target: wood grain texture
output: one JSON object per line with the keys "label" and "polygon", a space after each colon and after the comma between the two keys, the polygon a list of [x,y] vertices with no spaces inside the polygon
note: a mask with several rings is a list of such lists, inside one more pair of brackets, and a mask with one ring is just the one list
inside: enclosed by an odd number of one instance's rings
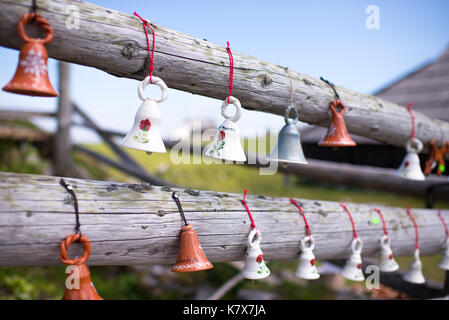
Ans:
{"label": "wood grain texture", "polygon": [[[148,58],[146,40],[141,23],[136,17],[81,1],[43,0],[38,1],[39,11],[51,24],[55,31],[55,40],[47,46],[50,56],[57,59],[97,68],[116,76],[142,80],[147,75],[148,69]],[[225,48],[151,22],[156,34],[156,44],[154,60],[155,66],[154,75],[163,78],[169,87],[222,100],[227,96],[229,71],[228,55]],[[286,68],[265,62],[238,52],[232,47],[235,65],[233,94],[241,101],[243,108],[282,115],[290,100],[290,83]],[[358,93],[341,87],[336,87],[347,108],[345,114],[346,125],[351,133],[366,137],[393,145],[403,146],[410,137],[411,131],[410,116],[405,108],[379,98]],[[330,119],[329,105],[334,96],[332,90],[320,80],[289,69],[293,82],[294,91],[293,96],[300,120],[313,124],[327,127]],[[30,0],[0,0],[0,45],[17,49],[22,46],[22,42],[16,35],[16,23],[22,14],[29,11]],[[424,144],[434,137],[439,144],[449,138],[449,123],[430,119],[416,111],[416,135]],[[70,14],[66,11],[68,4],[79,7],[80,21],[80,29],[69,29],[65,26]]]}
{"label": "wood grain texture", "polygon": [[[177,190],[188,221],[193,224],[206,255],[212,262],[243,260],[250,223],[246,212],[240,201],[242,195],[217,192],[147,186],[66,178],[67,182],[73,185],[79,200],[81,231],[91,239],[90,265],[172,264],[176,260],[180,230],[183,224],[175,203],[171,198],[172,190]],[[0,173],[0,266],[35,265],[59,265],[58,246],[64,237],[73,232],[75,221],[74,209],[69,194],[60,186],[58,177],[7,173]],[[299,243],[305,234],[304,221],[288,198],[277,198],[250,195],[246,198],[256,224],[262,235],[262,249],[267,260],[293,260],[297,258]],[[298,199],[302,204],[316,241],[315,253],[318,259],[341,259],[349,255],[352,230],[350,220],[338,203],[314,200]],[[378,207],[383,211],[391,236],[393,250],[396,255],[411,255],[414,248],[414,228],[404,208]],[[373,224],[371,219],[379,216],[372,210],[375,205],[357,204],[347,204],[354,218],[358,233],[364,242],[364,255],[377,255],[378,242],[383,233],[381,223]],[[440,252],[445,236],[444,229],[435,210],[417,209],[412,211],[419,226],[421,250],[423,254],[434,254]],[[443,217],[449,222],[449,210],[442,210]],[[75,245],[69,254],[73,256],[80,253]]]}

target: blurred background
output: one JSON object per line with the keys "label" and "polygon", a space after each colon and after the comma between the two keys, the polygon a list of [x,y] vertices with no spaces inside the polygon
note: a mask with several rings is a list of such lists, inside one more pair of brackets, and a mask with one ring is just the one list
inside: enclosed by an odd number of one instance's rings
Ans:
{"label": "blurred background", "polygon": [[[229,40],[234,52],[244,53],[316,78],[323,76],[337,85],[366,94],[374,94],[404,106],[412,100],[416,109],[432,118],[449,121],[449,21],[447,17],[449,2],[443,0],[351,1],[231,1],[222,2],[200,1],[110,1],[90,0],[94,4],[131,14],[135,11],[150,21],[224,47]],[[271,176],[260,175],[258,169],[246,166],[172,164],[169,153],[147,156],[144,152],[126,150],[127,154],[151,175],[172,183],[197,189],[241,193],[243,183],[250,193],[273,196],[289,196],[312,199],[420,207],[426,206],[423,197],[338,185],[281,172]],[[91,267],[91,273],[97,289],[105,299],[149,299],[208,298],[223,284],[238,273],[237,266],[218,262],[213,270],[188,276],[169,273],[168,266],[154,266],[142,268],[114,267]],[[77,65],[70,65],[70,85],[72,99],[92,121],[103,129],[113,131],[111,140],[120,142],[120,133],[126,133],[133,123],[136,110],[140,104],[137,94],[138,81],[116,77],[96,69]],[[297,279],[292,275],[297,262],[269,262],[272,275],[263,282],[240,281],[223,298],[296,299],[341,299],[348,298],[371,299],[377,298],[402,299],[408,296],[384,287],[374,293],[340,278],[332,265],[322,264],[323,279],[314,283]],[[56,121],[50,117],[31,116],[27,119],[0,118],[0,171],[42,174],[53,174],[51,135],[56,131]],[[197,120],[206,128],[216,128],[223,119],[219,111],[222,101],[169,89],[169,98],[160,107],[162,121],[161,132],[164,139],[189,137],[194,133],[192,123]],[[404,150],[361,137],[354,137],[359,146],[351,150],[324,150],[316,145],[327,129],[305,125],[300,125],[305,156],[311,159],[397,169],[405,154]],[[0,299],[61,299],[64,287],[65,275],[62,267],[0,268]],[[72,154],[74,165],[73,175],[91,179],[136,182],[140,178],[123,172],[76,149]],[[244,109],[239,123],[247,151],[254,130],[277,132],[285,122],[282,117]],[[0,111],[15,110],[54,113],[57,109],[57,99],[27,97],[0,91]],[[119,158],[95,131],[81,126],[73,126],[69,132],[73,143],[114,160]],[[0,47],[0,82],[2,86],[10,80],[17,66],[18,51]],[[439,257],[423,257],[425,277],[442,283],[445,274],[435,266]],[[366,9],[370,4],[379,7],[379,29],[368,29],[365,23],[368,16]],[[57,61],[49,59],[49,74],[54,87],[58,82]],[[402,257],[397,259],[401,266],[408,266],[411,257]],[[448,208],[448,201],[437,201],[436,206]],[[428,85],[430,79],[439,85]]]}

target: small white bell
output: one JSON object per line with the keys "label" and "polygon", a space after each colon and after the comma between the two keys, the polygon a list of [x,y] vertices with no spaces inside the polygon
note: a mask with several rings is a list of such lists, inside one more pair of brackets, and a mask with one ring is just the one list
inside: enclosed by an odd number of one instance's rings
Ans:
{"label": "small white bell", "polygon": [[390,240],[388,236],[384,235],[380,240],[380,256],[379,267],[380,271],[385,272],[392,272],[398,270],[399,266],[395,260],[394,259],[393,252],[390,245]]}
{"label": "small white bell", "polygon": [[425,177],[421,169],[420,162],[418,154],[422,150],[423,146],[422,142],[416,138],[409,140],[406,145],[406,149],[407,153],[402,162],[399,168],[396,172],[396,175],[400,176],[407,179],[414,180],[425,180]]}
{"label": "small white bell", "polygon": [[306,236],[301,240],[300,245],[301,253],[299,259],[299,263],[295,273],[297,277],[308,280],[318,279],[320,276],[315,265],[315,257],[313,251],[315,244],[314,240],[312,236]]}
{"label": "small white bell", "polygon": [[445,270],[449,270],[449,236],[446,240],[444,247],[443,253],[443,257],[439,264],[438,263],[438,267]]}
{"label": "small white bell", "polygon": [[260,247],[261,238],[261,234],[254,227],[250,232],[248,236],[248,244],[246,254],[246,258],[245,265],[242,271],[243,276],[248,279],[255,280],[264,278],[270,275],[270,271],[266,265],[263,259],[263,253]]}
{"label": "small white bell", "polygon": [[363,244],[362,240],[359,238],[354,238],[351,244],[352,251],[344,266],[341,271],[341,275],[345,278],[354,281],[364,281],[364,276],[362,270],[362,262],[361,255]]}
{"label": "small white bell", "polygon": [[149,153],[153,152],[158,153],[165,153],[166,149],[160,134],[160,123],[161,121],[160,112],[157,104],[162,102],[168,98],[168,88],[162,79],[153,76],[152,79],[153,83],[161,88],[162,94],[161,98],[157,99],[144,96],[144,88],[149,84],[150,78],[149,76],[139,83],[138,92],[139,98],[143,101],[136,114],[133,127],[123,140],[122,146],[133,149],[141,150]]}
{"label": "small white bell", "polygon": [[425,279],[422,273],[422,264],[420,260],[419,253],[419,249],[415,249],[414,255],[414,259],[411,263],[408,271],[405,275],[404,273],[403,279],[408,282],[417,284],[421,284],[425,283]]}
{"label": "small white bell", "polygon": [[229,97],[229,102],[235,106],[236,112],[234,116],[232,117],[226,114],[226,110],[229,105],[227,97],[223,103],[221,109],[222,115],[226,120],[219,126],[213,142],[205,148],[204,155],[207,156],[218,159],[233,161],[246,161],[246,157],[242,145],[241,145],[239,129],[235,123],[241,118],[241,105],[238,99],[232,96]]}

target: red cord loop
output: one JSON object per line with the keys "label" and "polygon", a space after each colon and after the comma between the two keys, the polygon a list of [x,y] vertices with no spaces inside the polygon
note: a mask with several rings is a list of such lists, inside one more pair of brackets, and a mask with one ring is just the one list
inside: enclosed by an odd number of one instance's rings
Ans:
{"label": "red cord loop", "polygon": [[409,205],[407,208],[407,215],[409,216],[413,223],[415,230],[415,248],[419,250],[419,237],[418,226],[414,217],[410,212],[411,208]]}
{"label": "red cord loop", "polygon": [[229,82],[229,86],[228,103],[230,103],[229,99],[232,95],[233,81],[234,65],[232,52],[231,51],[229,42],[227,42],[227,47],[226,49],[228,53],[230,64],[230,73]]}
{"label": "red cord loop", "polygon": [[256,229],[256,225],[255,224],[249,208],[245,200],[247,194],[247,190],[245,190],[244,193],[243,200],[242,198],[241,202],[246,209],[247,212],[250,220],[251,221],[251,225],[252,229]]}
{"label": "red cord loop", "polygon": [[412,102],[409,102],[408,107],[409,108],[407,108],[411,118],[412,124],[412,128],[411,139],[415,138],[415,118],[413,113],[411,109],[412,105]]}
{"label": "red cord loop", "polygon": [[[154,69],[153,64],[155,45],[155,34],[153,29],[147,20],[143,19],[140,15],[135,12],[134,11],[134,15],[138,17],[142,22],[143,24],[147,42],[148,53],[149,57],[149,70],[150,82],[152,85],[152,73]],[[153,39],[151,51],[150,48],[149,37],[148,35],[147,28],[148,26],[151,30]]]}
{"label": "red cord loop", "polygon": [[440,219],[445,229],[446,238],[449,238],[449,229],[446,222],[442,216],[441,217],[441,212],[439,208],[438,210],[438,216]]}
{"label": "red cord loop", "polygon": [[388,232],[386,225],[386,223],[382,213],[378,208],[374,208],[373,210],[379,214],[383,224],[384,233],[387,237],[389,235]]}
{"label": "red cord loop", "polygon": [[298,209],[302,215],[303,219],[304,219],[307,235],[307,236],[311,236],[311,232],[310,227],[307,220],[304,212],[301,207],[299,203],[292,198],[290,198],[291,203],[295,205]]}
{"label": "red cord loop", "polygon": [[347,208],[345,204],[340,203],[340,206],[345,210],[349,217],[352,225],[354,238],[357,239],[358,239],[358,236],[356,230],[355,224],[353,218],[351,214]]}

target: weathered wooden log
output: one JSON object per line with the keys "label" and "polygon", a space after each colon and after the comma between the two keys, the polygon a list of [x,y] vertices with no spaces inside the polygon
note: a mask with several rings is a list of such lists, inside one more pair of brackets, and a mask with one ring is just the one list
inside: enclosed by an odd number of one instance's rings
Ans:
{"label": "weathered wooden log", "polygon": [[[176,259],[182,221],[172,196],[172,188],[148,187],[148,185],[116,183],[66,178],[67,182],[73,185],[79,201],[81,231],[90,238],[92,250],[89,265],[102,265],[173,264]],[[59,265],[58,248],[60,241],[74,230],[75,218],[72,199],[56,177],[9,173],[0,173],[0,266],[35,265]],[[247,214],[240,201],[242,195],[207,191],[174,189],[178,193],[188,221],[193,224],[206,255],[213,262],[243,260],[250,224]],[[287,198],[278,198],[251,195],[246,198],[256,224],[262,235],[262,248],[267,260],[295,260],[299,249],[299,242],[305,234],[304,220]],[[337,203],[314,200],[297,199],[301,202],[316,241],[315,253],[318,259],[340,259],[349,256],[352,235],[352,228],[348,216]],[[383,212],[390,231],[393,249],[396,255],[408,255],[413,253],[415,235],[413,225],[403,208],[378,206]],[[380,238],[383,234],[382,223],[372,222],[379,216],[372,210],[375,205],[359,204],[347,204],[353,215],[358,234],[364,242],[363,255],[376,255]],[[421,254],[435,254],[441,250],[445,237],[444,228],[435,210],[413,209],[413,213],[419,226]],[[442,210],[442,216],[449,222],[449,210]],[[74,255],[81,253],[75,247],[69,254]]]}
{"label": "weathered wooden log", "polygon": [[[47,47],[50,56],[57,59],[97,68],[116,76],[142,80],[148,74],[148,56],[146,40],[141,23],[136,17],[81,1],[38,1],[40,13],[50,21],[55,33],[55,39]],[[290,100],[290,88],[289,73],[293,83],[293,99],[299,112],[300,120],[313,124],[327,127],[330,119],[329,105],[334,97],[332,90],[322,81],[287,69],[283,67],[265,62],[233,50],[235,67],[233,94],[241,101],[243,108],[283,115]],[[228,91],[229,65],[228,56],[225,48],[200,39],[195,38],[151,22],[156,35],[155,62],[154,75],[162,77],[169,87],[193,93],[220,99],[225,99]],[[403,146],[410,137],[411,131],[410,116],[405,108],[379,98],[365,95],[342,88],[336,87],[347,108],[345,114],[346,125],[351,133],[398,146]],[[30,0],[0,0],[0,45],[17,49],[22,46],[22,42],[16,34],[16,25],[20,16],[30,8]],[[440,144],[449,137],[449,123],[430,119],[416,111],[416,135],[424,144],[434,137]],[[66,27],[73,21],[68,5],[72,5],[79,10],[79,29]]]}

